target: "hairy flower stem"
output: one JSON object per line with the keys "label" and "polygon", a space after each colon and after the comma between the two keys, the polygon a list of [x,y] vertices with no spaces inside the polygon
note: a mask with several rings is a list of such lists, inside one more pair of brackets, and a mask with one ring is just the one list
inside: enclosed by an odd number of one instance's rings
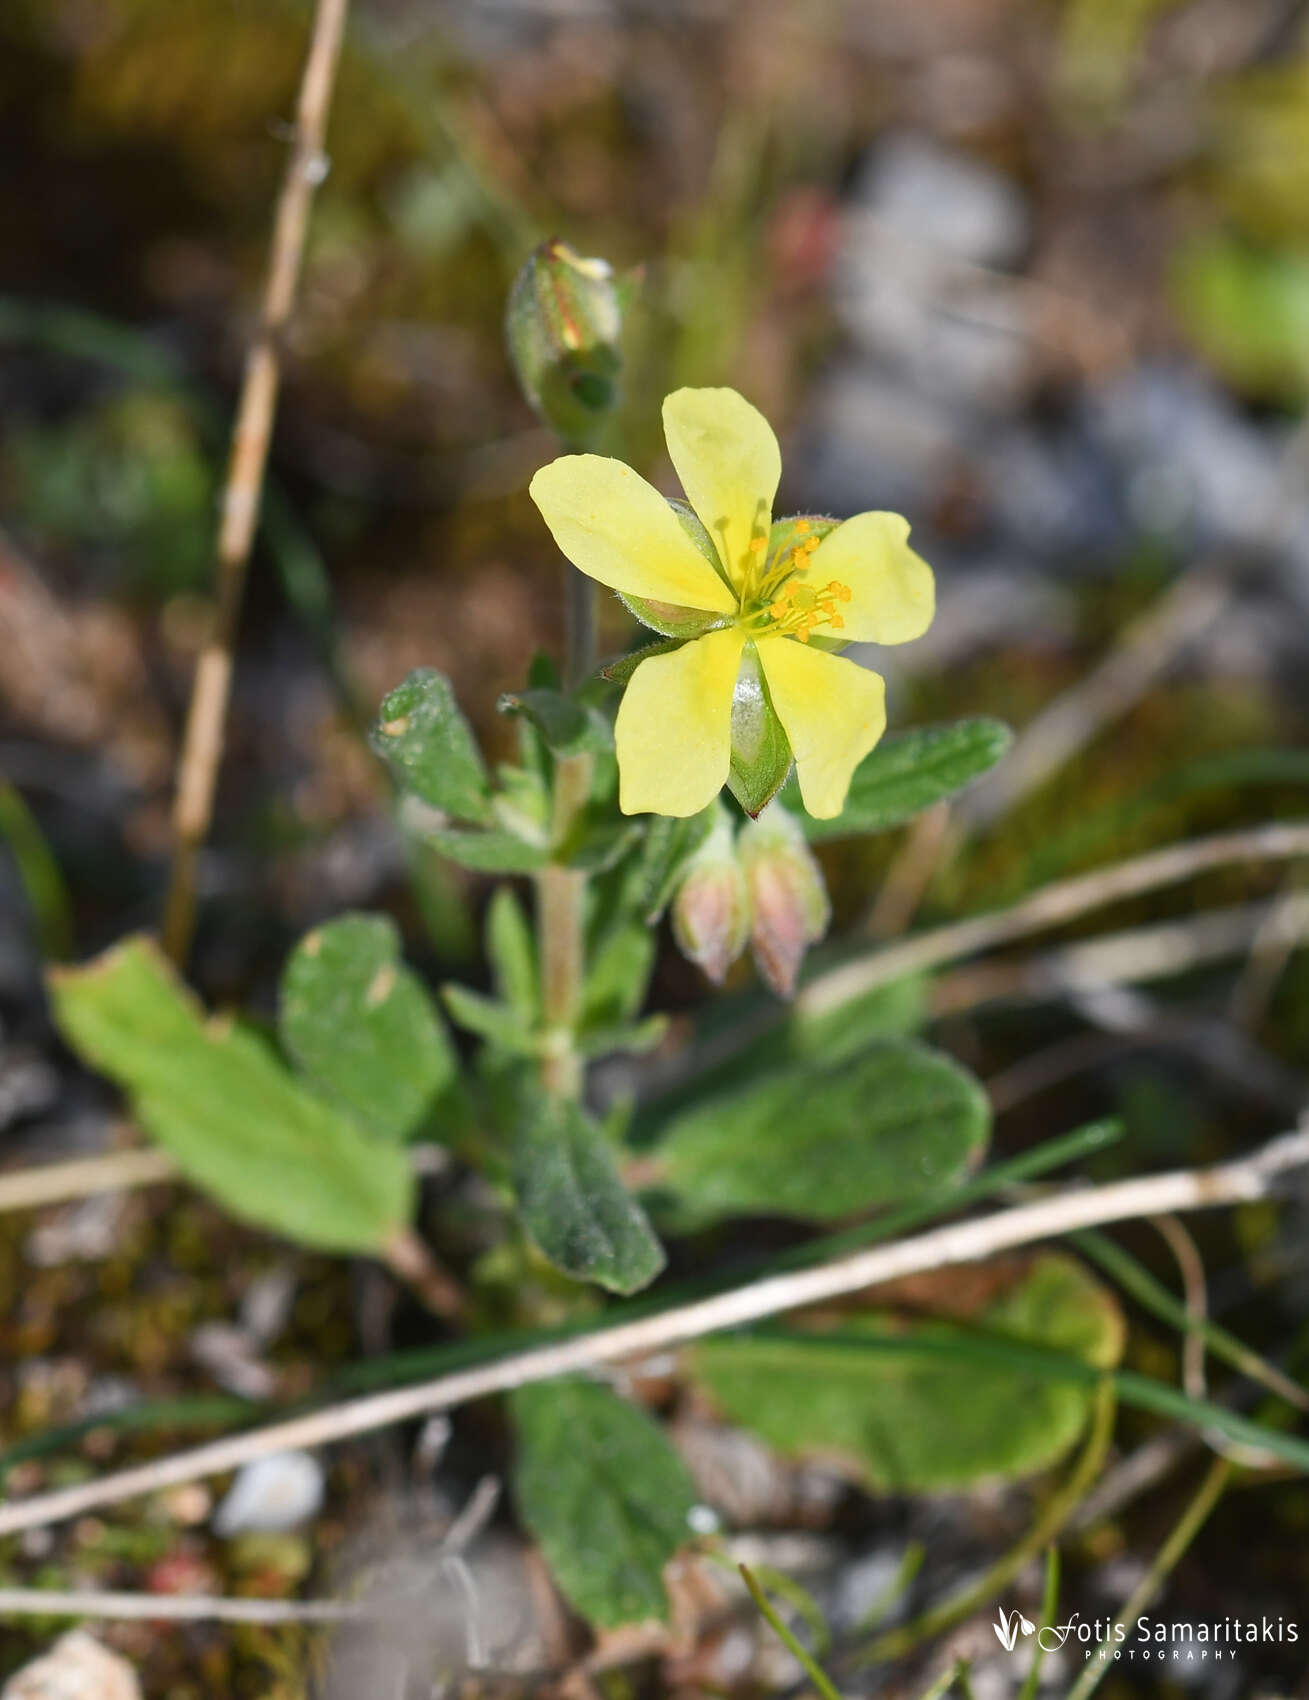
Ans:
{"label": "hairy flower stem", "polygon": [[[576,1050],[574,1029],[580,1005],[584,972],[583,934],[585,874],[556,862],[537,875],[537,918],[541,972],[541,996],[546,1045],[542,1059],[542,1077],[547,1090],[557,1096],[578,1097],[582,1082],[582,1061]],[[592,769],[590,754],[559,758],[556,769],[553,808],[552,838],[556,853],[566,844],[568,835],[589,794]]]}
{"label": "hairy flower stem", "polygon": [[594,670],[596,655],[596,611],[594,582],[578,571],[570,567],[565,586],[565,648],[566,658],[564,682],[567,689],[576,690]]}

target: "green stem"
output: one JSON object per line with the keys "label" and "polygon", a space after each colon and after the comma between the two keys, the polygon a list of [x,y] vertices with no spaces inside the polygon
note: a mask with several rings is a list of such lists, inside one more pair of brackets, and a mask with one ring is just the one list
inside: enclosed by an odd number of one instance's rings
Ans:
{"label": "green stem", "polygon": [[0,780],[0,840],[7,843],[32,912],[37,940],[43,956],[49,961],[62,961],[72,953],[72,916],[70,899],[57,862],[33,814],[17,789],[6,781]]}
{"label": "green stem", "polygon": [[[1059,1554],[1057,1546],[1052,1543],[1047,1554],[1045,1580],[1039,1621],[1042,1626],[1054,1623],[1058,1606],[1059,1586]],[[1018,1700],[1037,1700],[1045,1651],[1038,1635],[1033,1651],[1032,1662]]]}
{"label": "green stem", "polygon": [[[1144,1612],[1213,1511],[1227,1486],[1232,1472],[1231,1460],[1221,1457],[1214,1460],[1198,1491],[1158,1554],[1146,1575],[1125,1604],[1115,1620],[1115,1627],[1132,1623]],[[1088,1700],[1112,1666],[1110,1658],[1090,1661],[1069,1693],[1066,1700]]]}
{"label": "green stem", "polygon": [[569,567],[565,584],[565,654],[564,685],[567,690],[576,690],[594,672],[596,661],[596,607],[594,582],[577,570]]}
{"label": "green stem", "polygon": [[968,1617],[990,1602],[1034,1556],[1051,1543],[1099,1476],[1112,1439],[1116,1404],[1111,1383],[1099,1387],[1091,1431],[1083,1453],[1065,1485],[1051,1498],[1039,1519],[1024,1537],[973,1584],[925,1612],[910,1623],[879,1638],[858,1657],[861,1666],[896,1658]]}
{"label": "green stem", "polygon": [[[583,926],[584,920],[585,874],[556,861],[537,875],[537,916],[541,973],[541,1000],[547,1047],[542,1059],[542,1077],[547,1090],[558,1096],[578,1097],[582,1083],[582,1062],[575,1045],[575,1029],[581,1003],[585,967]],[[553,806],[552,837],[556,854],[565,846],[570,832],[589,795],[592,770],[590,754],[559,758],[556,767]]]}
{"label": "green stem", "polygon": [[842,1700],[838,1690],[818,1663],[779,1616],[755,1576],[745,1564],[740,1563],[738,1569],[757,1607],[774,1632],[805,1670],[823,1700]]}

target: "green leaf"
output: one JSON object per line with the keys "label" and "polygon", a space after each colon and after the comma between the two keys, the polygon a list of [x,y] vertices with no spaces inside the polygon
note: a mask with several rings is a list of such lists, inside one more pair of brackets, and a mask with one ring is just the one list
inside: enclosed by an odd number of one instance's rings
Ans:
{"label": "green leaf", "polygon": [[[854,1058],[880,1040],[906,1038],[920,1032],[927,1018],[927,978],[910,975],[820,1014],[810,1014],[804,1005],[784,1005],[756,989],[718,1000],[701,1010],[694,1042],[683,1059],[677,1083],[645,1099],[637,1119],[636,1143],[646,1146],[677,1111],[696,1105],[706,1096],[733,1092],[773,1074],[785,1065],[807,1062],[830,1067]],[[841,959],[835,952],[819,952],[823,967]]]}
{"label": "green leaf", "polygon": [[51,972],[50,987],[57,1022],[73,1048],[128,1092],[136,1116],[153,1138],[170,1152],[187,1178],[214,1196],[233,1214],[304,1244],[334,1252],[375,1252],[410,1219],[414,1187],[404,1152],[369,1137],[320,1098],[301,1087],[257,1035],[224,1021],[205,1022],[202,1011],[151,940],[132,937],[87,965]]}
{"label": "green leaf", "polygon": [[[796,1329],[701,1341],[690,1352],[691,1369],[728,1416],[788,1455],[817,1455],[843,1460],[874,1488],[895,1492],[958,1489],[988,1478],[1016,1478],[1050,1466],[1076,1441],[1088,1415],[1093,1388],[1014,1370],[969,1353],[970,1342],[1017,1341],[1061,1350],[1090,1365],[1111,1369],[1122,1351],[1122,1316],[1110,1294],[1072,1259],[1053,1253],[1040,1258],[1013,1289],[989,1305],[968,1330],[938,1320],[907,1327],[886,1316],[867,1315],[831,1334]],[[938,1346],[932,1355],[896,1350],[897,1336]]]}
{"label": "green leaf", "polygon": [[311,931],[285,963],[280,989],[279,1032],[284,1048],[311,1085],[372,1133],[398,1142],[411,1135],[439,1095],[454,1082],[459,1067],[449,1036],[421,980],[401,961],[400,938],[394,923],[382,915],[347,914]]}
{"label": "green leaf", "polygon": [[882,740],[855,770],[844,810],[835,819],[817,820],[804,814],[793,778],[784,790],[783,799],[801,815],[807,835],[813,843],[855,834],[878,832],[900,823],[954,794],[996,764],[1009,748],[1013,736],[1003,722],[979,716],[940,727],[925,728]]}
{"label": "green leaf", "polygon": [[383,700],[370,739],[375,750],[384,758],[401,788],[458,819],[481,823],[490,817],[490,788],[487,773],[470,727],[459,708],[450,681],[436,670],[424,668],[413,672]]}
{"label": "green leaf", "polygon": [[508,831],[486,830],[435,829],[424,833],[425,840],[442,855],[461,866],[478,872],[516,874],[535,872],[549,864],[549,850],[529,843]]}
{"label": "green leaf", "polygon": [[644,1000],[657,949],[656,936],[646,924],[636,922],[614,925],[591,951],[583,990],[582,1019],[585,1027],[626,1022],[635,1017]]}
{"label": "green leaf", "polygon": [[492,968],[497,995],[529,1027],[535,1025],[539,1012],[539,974],[536,948],[530,924],[514,892],[505,884],[496,888],[488,907],[486,921],[486,952]]}
{"label": "green leaf", "polygon": [[657,1013],[635,1022],[621,1022],[610,1025],[586,1029],[578,1038],[578,1051],[585,1057],[601,1057],[616,1053],[642,1054],[655,1048],[665,1039],[669,1026],[669,1016]]}
{"label": "green leaf", "polygon": [[948,1187],[981,1158],[989,1134],[990,1108],[978,1082],[953,1060],[912,1040],[881,1042],[837,1068],[822,1062],[793,1064],[757,1076],[750,1084],[700,1100],[674,1119],[650,1154],[657,1169],[656,1187],[672,1194],[672,1213],[679,1227],[697,1226],[729,1216],[750,1213],[825,1222]]}
{"label": "green leaf", "polygon": [[496,706],[502,714],[526,717],[555,755],[567,757],[611,748],[613,743],[612,729],[606,719],[594,708],[583,705],[553,689],[529,689],[521,693],[503,693]]}
{"label": "green leaf", "polygon": [[533,1240],[553,1265],[565,1273],[624,1295],[647,1286],[664,1267],[664,1253],[641,1207],[624,1188],[605,1137],[574,1101],[551,1098],[525,1103],[513,1159],[514,1186],[522,1219]]}
{"label": "green leaf", "polygon": [[600,1383],[574,1377],[517,1389],[510,1399],[517,1437],[513,1490],[521,1517],[539,1545],[563,1593],[582,1616],[599,1628],[666,1618],[668,1608],[662,1577],[663,1566],[693,1537],[689,1521],[697,1496],[686,1468],[657,1422]]}
{"label": "green leaf", "polygon": [[642,828],[637,821],[613,818],[610,810],[593,805],[579,819],[567,840],[557,851],[558,860],[565,865],[592,875],[600,875],[615,867],[642,838]]}
{"label": "green leaf", "polygon": [[455,983],[448,983],[441,988],[441,996],[452,1019],[460,1026],[510,1054],[522,1056],[536,1056],[540,1054],[541,1038],[519,1009]]}
{"label": "green leaf", "polygon": [[714,827],[717,807],[716,803],[693,816],[681,818],[653,815],[647,828],[640,858],[637,890],[642,916],[651,925],[660,918],[676,890],[682,873],[689,861],[708,838]]}

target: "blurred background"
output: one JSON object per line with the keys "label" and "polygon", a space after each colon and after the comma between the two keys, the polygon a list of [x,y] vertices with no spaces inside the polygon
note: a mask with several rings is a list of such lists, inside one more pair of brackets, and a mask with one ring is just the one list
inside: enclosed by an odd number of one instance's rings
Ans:
{"label": "blurred background", "polygon": [[[1309,619],[1309,8],[1282,0],[356,0],[329,130],[330,173],[317,198],[248,596],[216,827],[203,862],[195,979],[211,999],[268,1008],[285,949],[311,923],[346,906],[390,908],[431,973],[475,972],[479,884],[408,851],[393,828],[386,784],[359,735],[383,692],[421,663],[444,669],[493,754],[509,748],[494,702],[562,632],[561,569],[525,485],[554,447],[519,396],[502,346],[503,299],[530,247],[551,234],[613,263],[629,289],[623,420],[627,456],[664,481],[657,403],[678,384],[735,384],[776,423],[785,454],[781,512],[897,508],[941,578],[940,614],[928,639],[887,656],[892,727],[981,712],[1024,726],[1100,667],[1100,695],[1074,705],[1064,755],[1020,795],[989,794],[922,892],[890,839],[827,855],[839,922],[860,918],[891,879],[879,926],[1006,903],[1035,884],[1181,837],[1304,810]],[[0,857],[0,1150],[15,1160],[103,1147],[109,1102],[56,1052],[39,993],[41,955],[86,954],[158,917],[166,873],[172,773],[211,582],[213,529],[233,399],[258,297],[309,17],[293,0],[6,0],[0,18],[0,824],[13,855]],[[195,1384],[199,1371],[178,1347],[273,1254],[195,1199],[162,1216],[138,1197],[0,1225],[6,1350],[34,1366],[11,1377],[17,1434],[115,1399]],[[1081,1033],[1065,1010],[942,1022],[949,1045],[1000,1090],[998,1150],[1108,1110],[1127,1116],[1129,1168],[1223,1155],[1285,1125],[1309,1046],[1309,963],[1293,955],[1244,985],[1243,1049],[1225,1071],[1199,1040]],[[328,1276],[300,1257],[307,1284],[281,1347],[283,1383],[352,1344]],[[1254,1209],[1213,1230],[1238,1322],[1257,1267],[1295,1276],[1296,1253]],[[1282,891],[1285,871],[1232,871],[1114,914],[1123,927]],[[1268,1587],[1298,1587],[1309,1495],[1287,1488],[1284,1526],[1261,1532]],[[1231,964],[1184,982],[1184,1020],[1229,1008]],[[1237,1495],[1207,1533],[1200,1592],[1230,1567]],[[692,972],[669,952],[655,992],[676,1007],[702,995]],[[1261,1317],[1265,1345],[1299,1337],[1294,1279],[1282,1312]],[[603,612],[602,650],[619,652],[633,635],[616,601]]]}

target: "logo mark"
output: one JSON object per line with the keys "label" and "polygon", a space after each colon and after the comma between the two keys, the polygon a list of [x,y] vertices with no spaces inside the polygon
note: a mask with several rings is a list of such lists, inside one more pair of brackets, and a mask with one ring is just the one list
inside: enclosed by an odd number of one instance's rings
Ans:
{"label": "logo mark", "polygon": [[998,1608],[998,1622],[993,1625],[994,1632],[1006,1651],[1013,1651],[1020,1632],[1025,1636],[1033,1635],[1035,1626],[1016,1609],[1011,1616],[1007,1616],[1003,1609]]}

